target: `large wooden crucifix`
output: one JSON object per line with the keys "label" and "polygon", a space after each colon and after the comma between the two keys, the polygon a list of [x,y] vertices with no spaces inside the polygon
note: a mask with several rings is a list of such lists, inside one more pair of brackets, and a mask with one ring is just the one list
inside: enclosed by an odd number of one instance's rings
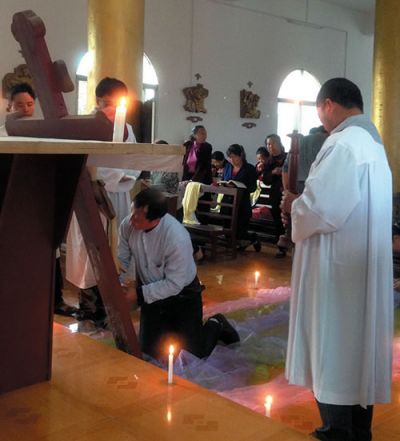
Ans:
{"label": "large wooden crucifix", "polygon": [[[76,150],[74,144],[62,143],[62,149],[57,150],[57,141],[43,149],[42,143],[29,143],[28,150],[10,137],[6,142],[0,142],[0,290],[0,309],[8,314],[0,323],[0,350],[3,355],[0,365],[0,393],[50,378],[51,363],[52,304],[54,297],[54,276],[55,250],[61,243],[70,220],[73,205],[110,321],[112,332],[118,348],[140,358],[141,354],[127,304],[121,289],[113,260],[94,197],[89,176],[86,169],[86,162],[89,152],[99,153],[103,147],[90,143]],[[72,83],[62,62],[52,62],[44,40],[45,30],[43,22],[30,10],[13,15],[12,33],[19,42],[31,74],[44,116],[43,120],[28,119],[7,121],[6,127],[10,135],[46,138],[61,138],[108,141],[112,136],[112,124],[100,112],[96,115],[83,117],[69,116],[62,95],[63,91],[71,90]],[[149,145],[115,145],[115,152],[110,150],[110,146],[105,143],[104,154],[111,154],[114,163],[118,162],[114,153],[125,151],[128,155],[137,149],[142,157],[149,153],[154,154],[158,147]],[[160,155],[181,156],[183,149],[176,146],[170,146]]]}

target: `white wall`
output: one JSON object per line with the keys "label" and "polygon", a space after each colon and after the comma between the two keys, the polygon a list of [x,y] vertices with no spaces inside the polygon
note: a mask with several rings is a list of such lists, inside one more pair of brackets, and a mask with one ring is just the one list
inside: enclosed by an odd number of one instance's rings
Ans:
{"label": "white wall", "polygon": [[[75,78],[75,72],[80,59],[86,51],[87,43],[87,0],[1,0],[0,7],[0,75],[1,79],[8,72],[12,72],[17,65],[25,62],[22,56],[19,52],[20,46],[15,40],[10,29],[14,13],[26,10],[32,10],[44,21],[47,31],[45,36],[52,60],[62,59],[66,62],[71,78]],[[75,93],[65,94],[65,100],[71,113],[75,112]],[[0,120],[4,120],[6,102],[0,99]]]}
{"label": "white wall", "polygon": [[[256,148],[263,143],[266,134],[277,131],[277,94],[283,78],[293,69],[302,68],[314,74],[321,83],[335,76],[346,76],[356,82],[362,90],[368,113],[371,99],[373,38],[371,28],[371,17],[318,0],[240,0],[233,2],[218,0],[146,0],[146,20],[145,49],[160,76],[160,100],[157,115],[157,135],[171,142],[180,142],[189,134],[192,124],[185,119],[190,114],[183,110],[184,98],[181,88],[198,83],[194,76],[198,72],[203,76],[200,81],[210,91],[205,103],[208,113],[202,117],[209,134],[209,140],[216,149],[225,150],[230,143],[237,142],[245,146],[250,160],[254,158]],[[252,90],[261,97],[259,107],[262,113],[254,129],[245,129],[241,124],[245,121],[239,117],[239,92],[249,80],[254,83]]]}
{"label": "white wall", "polygon": [[[183,88],[198,83],[194,76],[198,71],[202,76],[201,81],[210,91],[205,103],[208,113],[202,116],[209,133],[209,140],[215,148],[224,150],[230,143],[238,142],[244,145],[251,160],[254,156],[255,149],[262,144],[266,134],[276,131],[276,97],[282,80],[293,69],[302,68],[312,72],[321,83],[334,76],[347,76],[361,87],[369,113],[371,97],[373,37],[370,16],[318,0],[238,0],[234,2],[219,0],[145,0],[145,51],[155,67],[159,80],[159,101],[157,111],[156,135],[170,142],[181,142],[189,133],[192,124],[185,119],[189,114],[183,110],[184,101]],[[86,50],[87,14],[87,1],[80,0],[2,0],[0,8],[0,77],[23,61],[9,29],[13,12],[31,8],[44,19],[47,29],[47,41],[52,58],[64,58],[72,76],[76,71],[80,58]],[[254,83],[252,90],[261,97],[259,107],[262,113],[254,129],[245,129],[241,125],[244,120],[239,118],[239,92],[249,80]],[[75,93],[65,95],[71,113],[75,113]],[[4,101],[0,107],[0,121],[4,116]]]}

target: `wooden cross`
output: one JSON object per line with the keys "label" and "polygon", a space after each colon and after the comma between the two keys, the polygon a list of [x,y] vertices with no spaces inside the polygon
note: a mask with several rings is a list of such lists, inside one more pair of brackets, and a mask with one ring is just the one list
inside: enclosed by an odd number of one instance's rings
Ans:
{"label": "wooden cross", "polygon": [[[52,62],[44,37],[46,32],[43,21],[32,11],[25,11],[14,14],[11,30],[19,44],[31,74],[44,116],[43,120],[30,119],[12,120],[7,121],[6,126],[9,135],[47,138],[51,137],[73,139],[110,141],[112,137],[113,125],[100,111],[96,115],[82,116],[69,116],[62,93],[73,90],[73,85],[63,61]],[[129,313],[129,309],[120,285],[106,235],[100,219],[99,212],[94,198],[90,180],[86,168],[87,155],[80,155],[76,166],[80,176],[74,199],[74,208],[97,281],[100,292],[110,320],[110,324],[117,347],[126,352],[141,357],[139,346]],[[54,248],[58,248],[68,226],[71,213],[58,213],[59,223],[56,233]],[[74,191],[69,188],[64,191]]]}

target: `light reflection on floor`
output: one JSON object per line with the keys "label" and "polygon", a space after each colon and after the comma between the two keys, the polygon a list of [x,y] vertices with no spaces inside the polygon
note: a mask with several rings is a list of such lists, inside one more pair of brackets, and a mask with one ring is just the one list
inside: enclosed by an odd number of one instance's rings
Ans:
{"label": "light reflection on floor", "polygon": [[[250,251],[238,256],[237,260],[227,260],[214,263],[206,260],[198,266],[199,277],[206,288],[203,294],[203,301],[206,311],[213,308],[217,308],[221,302],[232,301],[245,298],[253,298],[255,294],[255,271],[261,272],[258,281],[259,288],[289,287],[290,283],[290,276],[291,258],[277,260],[272,257],[276,251],[273,247],[265,246],[260,254]],[[305,433],[311,432],[320,422],[318,412],[311,393],[304,388],[299,400],[283,407],[280,402],[279,393],[271,383],[265,385],[265,389],[261,391],[253,410],[265,414],[264,402],[267,392],[273,395],[273,402],[270,413],[272,418]],[[394,340],[393,399],[391,404],[376,406],[374,420],[374,441],[400,439],[400,427],[398,430],[396,424],[387,425],[387,416],[394,414],[397,418],[400,408],[400,338]],[[111,340],[110,331],[86,329],[71,318],[55,316],[56,321],[67,326],[71,332],[82,332],[98,340]],[[65,300],[70,303],[76,305],[77,301],[77,291],[67,283],[64,293]],[[132,319],[137,330],[139,319],[138,312],[132,313]],[[171,418],[166,411],[166,419]]]}

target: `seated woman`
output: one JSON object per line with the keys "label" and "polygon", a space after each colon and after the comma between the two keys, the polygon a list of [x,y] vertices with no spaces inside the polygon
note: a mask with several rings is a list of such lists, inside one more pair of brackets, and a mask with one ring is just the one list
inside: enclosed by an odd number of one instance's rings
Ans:
{"label": "seated woman", "polygon": [[182,180],[185,181],[191,180],[205,184],[212,184],[211,160],[212,146],[206,142],[207,136],[207,132],[204,126],[198,125],[193,128],[191,138],[183,144],[187,148],[183,160],[183,175]]}
{"label": "seated woman", "polygon": [[231,180],[243,183],[246,187],[244,190],[239,206],[237,224],[237,239],[242,242],[240,249],[244,250],[248,246],[243,243],[245,240],[249,240],[257,252],[261,250],[261,245],[254,234],[251,239],[249,238],[248,229],[249,221],[252,214],[250,194],[255,191],[257,178],[255,167],[247,162],[244,147],[238,144],[233,144],[227,149],[226,154],[228,158],[228,161],[224,168],[223,179],[225,181],[229,181]]}

